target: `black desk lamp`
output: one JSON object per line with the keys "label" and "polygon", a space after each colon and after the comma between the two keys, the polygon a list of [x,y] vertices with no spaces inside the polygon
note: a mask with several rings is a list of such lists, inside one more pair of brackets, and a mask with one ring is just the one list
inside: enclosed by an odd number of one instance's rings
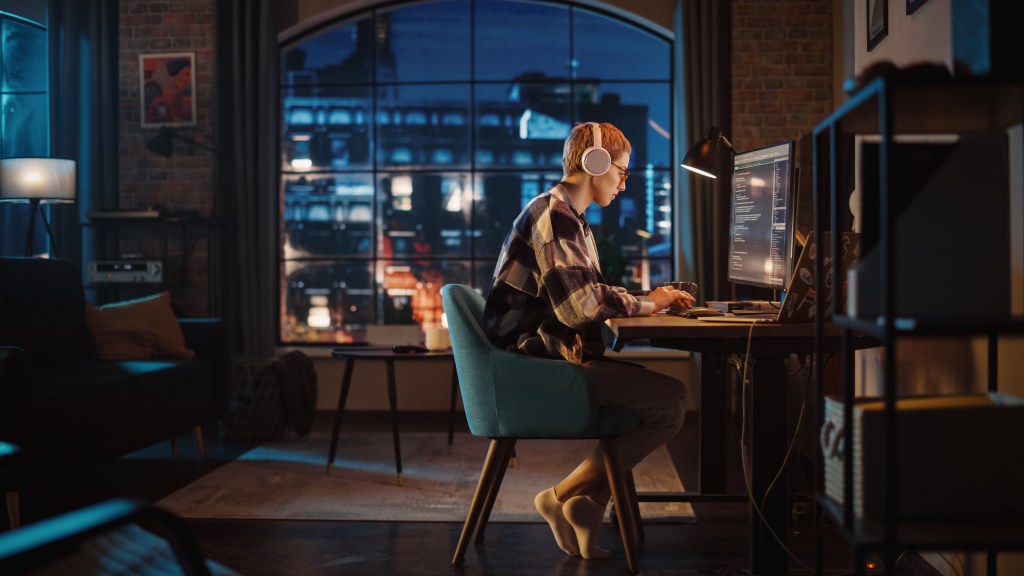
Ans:
{"label": "black desk lamp", "polygon": [[686,154],[681,165],[682,167],[704,176],[716,179],[719,165],[718,154],[719,143],[723,141],[730,151],[735,152],[733,146],[720,129],[714,126],[709,126],[705,138],[694,144]]}
{"label": "black desk lamp", "polygon": [[210,146],[178,134],[172,129],[166,126],[161,126],[157,134],[145,142],[148,150],[166,158],[172,157],[173,153],[173,139],[177,139],[192,145],[213,152],[217,152],[214,148]]}
{"label": "black desk lamp", "polygon": [[51,158],[5,158],[0,161],[0,202],[26,203],[30,204],[30,210],[24,255],[29,258],[32,254],[36,215],[40,215],[46,229],[54,254],[58,253],[56,243],[44,210],[39,209],[41,204],[73,203],[76,198],[76,165],[74,160]]}

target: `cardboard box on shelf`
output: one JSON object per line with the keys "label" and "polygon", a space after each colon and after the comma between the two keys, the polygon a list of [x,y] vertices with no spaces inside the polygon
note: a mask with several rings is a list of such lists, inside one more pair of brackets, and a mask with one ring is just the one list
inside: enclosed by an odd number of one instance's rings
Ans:
{"label": "cardboard box on shelf", "polygon": [[[1024,399],[996,393],[907,398],[898,400],[896,424],[897,482],[893,496],[897,499],[897,515],[904,520],[991,518],[1022,517],[1024,511],[1024,439]],[[884,444],[890,436],[884,431],[884,401],[875,398],[857,402],[854,408],[853,451],[854,513],[862,521],[879,521],[884,518],[885,496]],[[843,402],[826,396],[824,421],[820,436],[825,466],[825,493],[831,498],[843,504]]]}

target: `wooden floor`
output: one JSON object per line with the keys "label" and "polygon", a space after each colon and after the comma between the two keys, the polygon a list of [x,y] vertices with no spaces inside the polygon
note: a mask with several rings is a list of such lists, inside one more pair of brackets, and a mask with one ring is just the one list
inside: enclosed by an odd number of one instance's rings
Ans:
{"label": "wooden floor", "polygon": [[[590,576],[627,574],[624,555],[616,533],[606,528],[600,542],[614,553],[609,560],[589,561],[567,557],[555,546],[548,527],[538,518],[537,524],[493,524],[488,527],[486,543],[470,546],[463,569],[450,568],[450,560],[462,526],[456,523],[218,520],[188,520],[188,524],[206,556],[249,576],[282,575],[390,574],[403,576],[459,574],[472,575],[559,575]],[[207,459],[198,459],[190,437],[179,438],[179,458],[171,457],[168,443],[153,446],[109,465],[94,467],[89,473],[62,480],[54,489],[59,508],[70,509],[115,496],[133,496],[153,502],[235,457],[250,446],[218,442],[215,434],[207,433]],[[718,575],[748,574],[747,511],[743,504],[697,504],[698,523],[686,525],[647,525],[647,539],[640,563],[643,574]],[[807,499],[793,496],[796,513],[788,534],[789,546],[799,560],[790,560],[790,574],[809,574],[814,564],[812,519],[800,513]],[[696,416],[692,416],[668,447],[684,483],[696,476]],[[851,567],[846,544],[826,527],[826,574],[848,573]],[[434,431],[443,435],[447,425],[447,414],[413,413],[402,415],[402,431]],[[390,430],[387,414],[353,413],[346,415],[345,430]],[[791,473],[791,492],[810,493],[810,478],[796,470]],[[743,491],[738,452],[730,461],[730,489]],[[22,504],[27,520],[41,512],[37,502]],[[314,426],[330,429],[332,414],[318,414]]]}

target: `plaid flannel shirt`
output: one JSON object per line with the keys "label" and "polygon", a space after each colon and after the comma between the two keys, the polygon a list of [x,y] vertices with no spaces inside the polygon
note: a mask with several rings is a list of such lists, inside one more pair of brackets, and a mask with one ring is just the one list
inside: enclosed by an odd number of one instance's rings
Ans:
{"label": "plaid flannel shirt", "polygon": [[565,359],[577,363],[604,353],[604,345],[601,338],[601,325],[607,318],[647,315],[654,313],[654,303],[648,296],[629,294],[625,288],[607,285],[600,270],[596,243],[586,218],[576,211],[566,190],[559,185],[533,199],[517,218],[502,247],[484,312],[484,324],[489,338],[497,346],[531,355]]}

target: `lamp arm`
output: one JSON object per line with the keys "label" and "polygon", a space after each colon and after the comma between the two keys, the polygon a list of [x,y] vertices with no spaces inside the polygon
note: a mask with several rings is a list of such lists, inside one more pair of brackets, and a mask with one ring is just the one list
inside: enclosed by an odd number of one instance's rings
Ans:
{"label": "lamp arm", "polygon": [[729,148],[731,150],[735,153],[735,149],[729,140],[725,135],[724,133],[720,132],[719,135],[720,138]]}
{"label": "lamp arm", "polygon": [[172,131],[171,134],[172,137],[178,139],[194,146],[196,146],[212,152],[216,153],[216,149],[206,144],[197,141]]}

